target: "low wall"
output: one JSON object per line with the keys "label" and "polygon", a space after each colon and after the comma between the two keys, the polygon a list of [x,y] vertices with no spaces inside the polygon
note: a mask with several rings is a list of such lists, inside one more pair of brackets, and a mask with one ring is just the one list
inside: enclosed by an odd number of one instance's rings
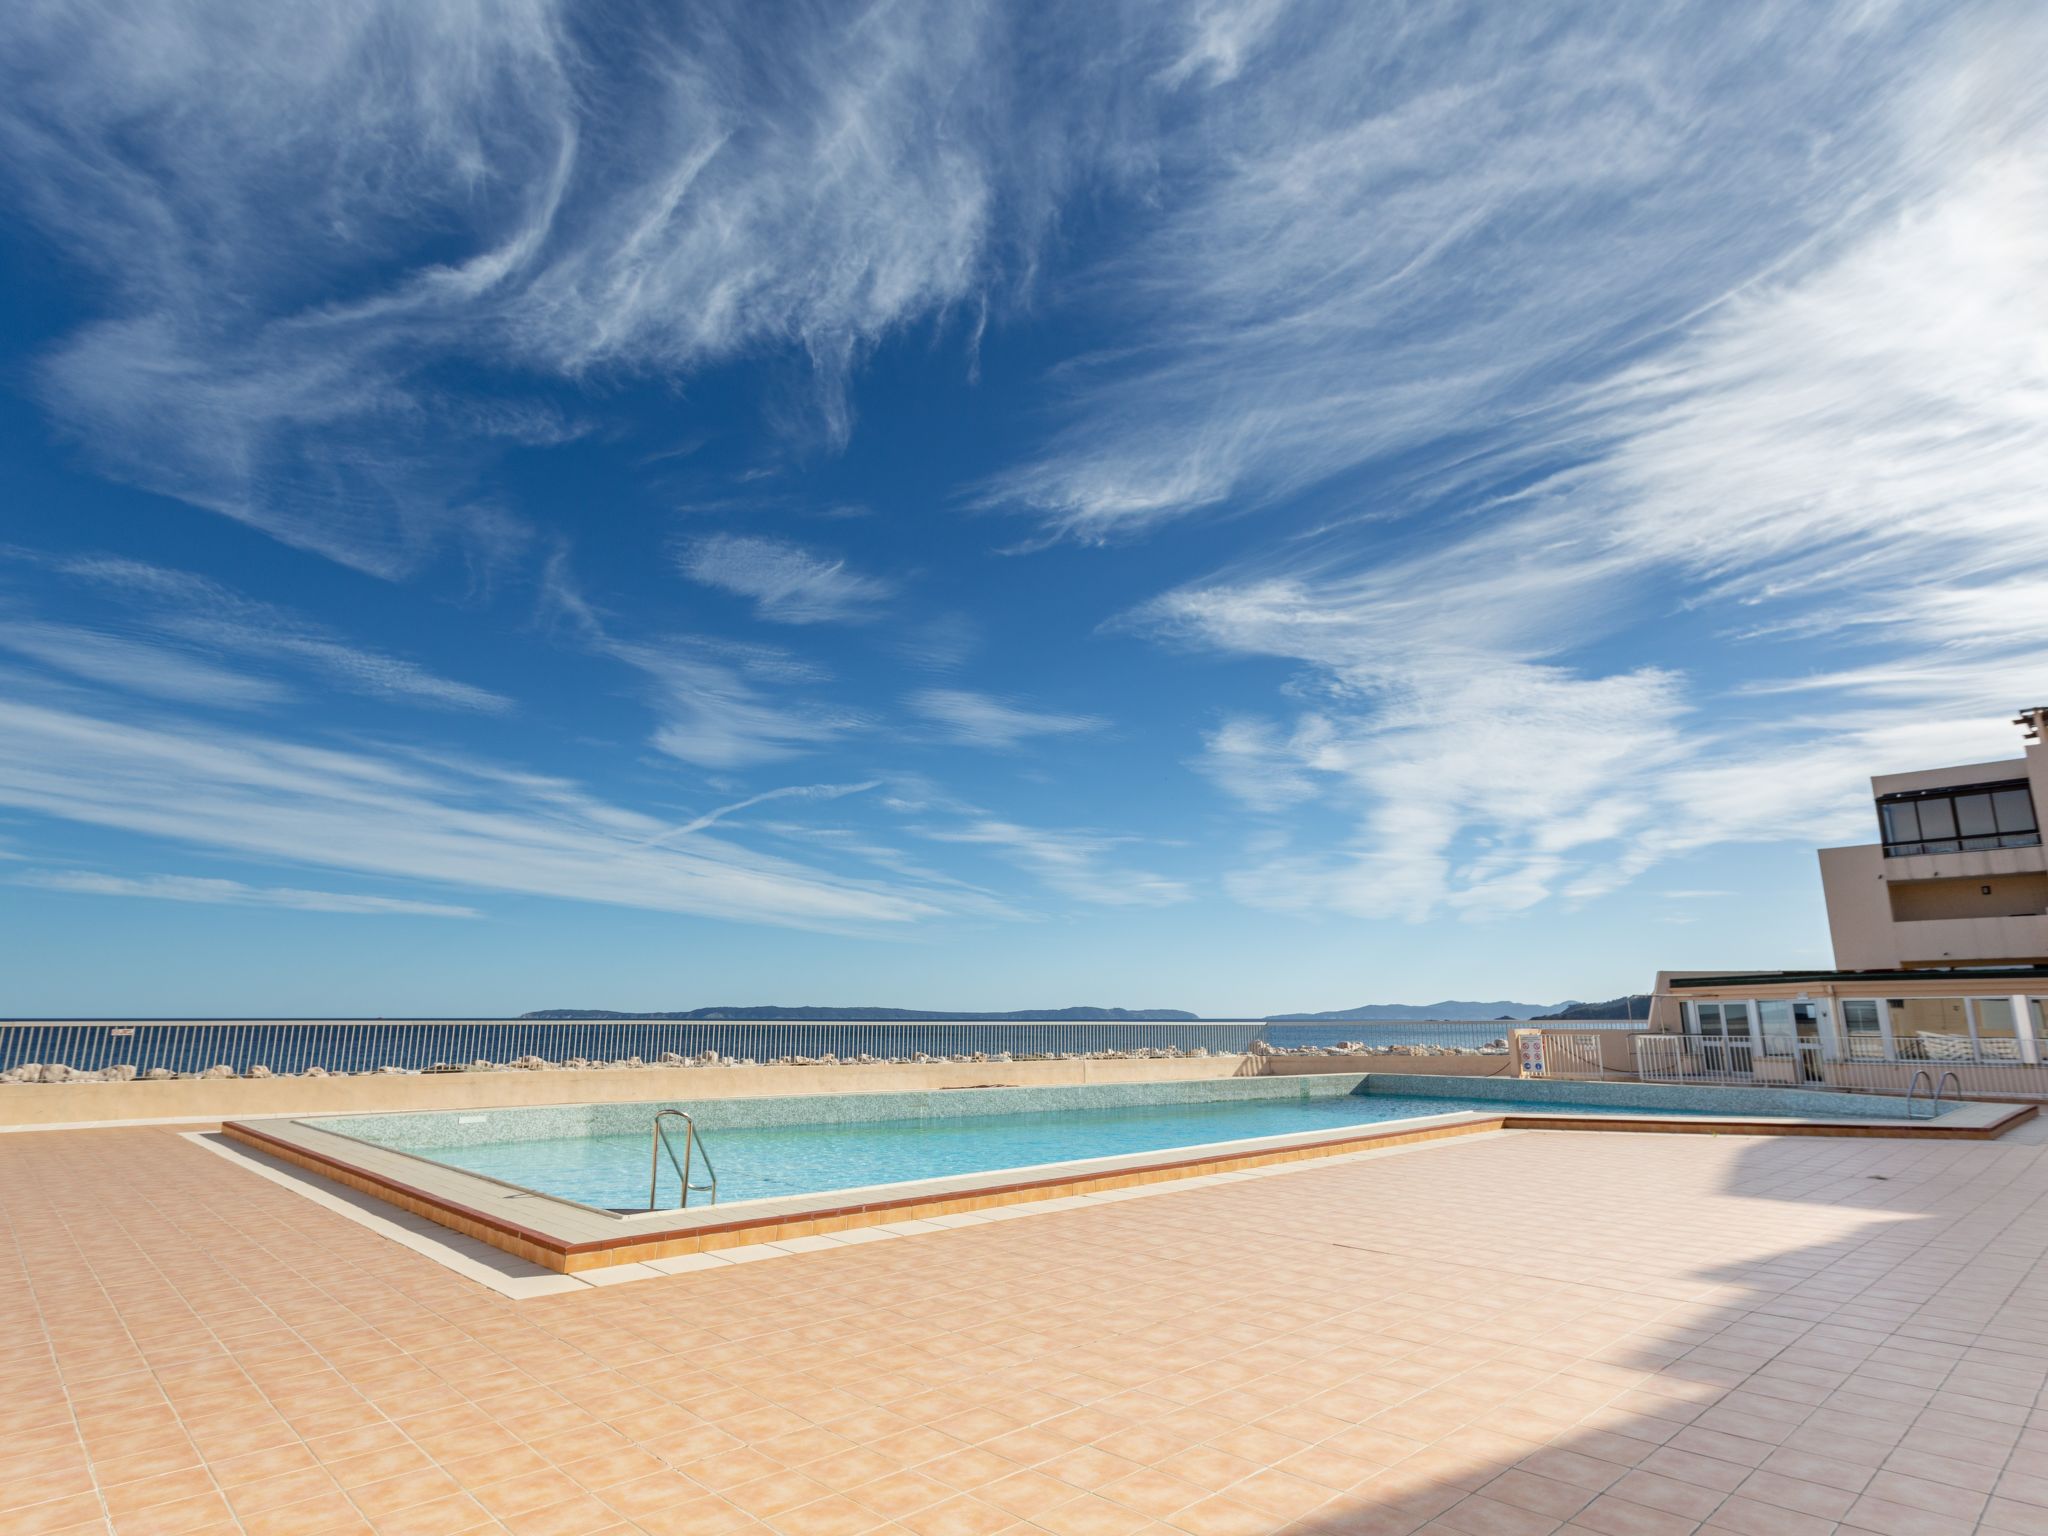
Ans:
{"label": "low wall", "polygon": [[1277,1076],[1319,1073],[1420,1074],[1515,1078],[1516,1063],[1512,1054],[1401,1056],[1376,1054],[1276,1055],[1260,1058],[1261,1075]]}
{"label": "low wall", "polygon": [[[0,1084],[0,1130],[130,1121],[199,1122],[266,1117],[760,1096],[911,1091],[999,1086],[1110,1084],[1256,1075],[1257,1059],[1240,1055],[1202,1058],[1068,1060],[1020,1062],[507,1071],[341,1077]],[[1380,1070],[1347,1064],[1359,1058],[1300,1058],[1299,1072]]]}

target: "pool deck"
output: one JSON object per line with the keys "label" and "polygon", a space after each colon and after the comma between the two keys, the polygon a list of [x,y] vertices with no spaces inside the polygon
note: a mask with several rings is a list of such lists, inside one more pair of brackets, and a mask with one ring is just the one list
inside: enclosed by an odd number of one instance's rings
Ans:
{"label": "pool deck", "polygon": [[1497,1132],[997,1220],[975,1217],[898,1241],[825,1240],[777,1257],[514,1302],[165,1128],[0,1136],[0,1532],[47,1532],[579,1536],[1393,1536],[1429,1533],[1790,1536],[2048,1533],[2048,1124],[2034,1120],[1996,1141]]}
{"label": "pool deck", "polygon": [[1533,1102],[1512,1109],[1505,1102],[1499,1110],[1463,1111],[909,1182],[659,1211],[621,1212],[579,1204],[302,1121],[227,1122],[223,1133],[235,1143],[380,1199],[401,1210],[560,1274],[581,1274],[921,1219],[942,1218],[1052,1199],[1147,1187],[1177,1180],[1504,1130],[1992,1139],[2038,1113],[2033,1105],[1962,1103],[1935,1119],[1908,1122],[1894,1117],[1748,1118],[1719,1115],[1588,1115]]}

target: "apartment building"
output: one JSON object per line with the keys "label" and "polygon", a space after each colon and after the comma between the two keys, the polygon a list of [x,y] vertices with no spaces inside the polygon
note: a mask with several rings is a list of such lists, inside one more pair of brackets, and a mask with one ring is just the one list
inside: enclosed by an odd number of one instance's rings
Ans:
{"label": "apartment building", "polygon": [[1659,972],[1650,1028],[1690,1036],[1708,1057],[1759,1071],[1772,1059],[1799,1078],[1819,1080],[1832,1062],[2040,1063],[2048,1060],[2048,853],[2043,850],[2040,808],[2048,804],[2048,706],[2022,711],[2023,754],[2016,758],[1877,776],[1870,781],[1876,841],[1818,852],[1836,967],[1830,971]]}

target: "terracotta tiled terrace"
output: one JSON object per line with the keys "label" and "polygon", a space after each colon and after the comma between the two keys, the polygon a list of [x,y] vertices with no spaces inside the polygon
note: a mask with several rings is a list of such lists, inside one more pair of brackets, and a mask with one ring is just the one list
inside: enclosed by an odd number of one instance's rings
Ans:
{"label": "terracotta tiled terrace", "polygon": [[164,1129],[0,1135],[0,1531],[159,1533],[581,1533],[1016,1536],[1398,1536],[1421,1529],[1477,1536],[1678,1536],[1699,1528],[1762,1536],[1818,1536],[1839,1526],[1897,1536],[2048,1531],[2048,1422],[2036,1404],[2048,1375],[2048,1133],[2036,1122],[1993,1144],[1514,1132],[884,1242],[856,1243],[569,1294],[513,1301]]}

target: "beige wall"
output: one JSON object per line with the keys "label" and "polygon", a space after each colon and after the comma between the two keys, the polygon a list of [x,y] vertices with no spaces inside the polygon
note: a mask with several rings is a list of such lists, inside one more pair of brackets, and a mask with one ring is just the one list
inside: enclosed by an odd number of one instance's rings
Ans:
{"label": "beige wall", "polygon": [[2048,872],[1996,876],[1951,878],[1890,884],[1890,905],[1893,921],[1908,922],[2040,915],[2048,912]]}
{"label": "beige wall", "polygon": [[1901,964],[1908,968],[1962,963],[1981,964],[2036,964],[2048,959],[2048,916],[1985,918],[1900,924],[1895,941]]}
{"label": "beige wall", "polygon": [[2040,749],[2030,747],[2023,758],[1953,766],[1876,776],[1871,779],[1873,798],[1887,795],[1959,787],[1988,782],[2028,777],[2033,764],[2031,760]]}
{"label": "beige wall", "polygon": [[1010,1063],[561,1071],[521,1071],[314,1078],[204,1079],[117,1083],[0,1084],[0,1128],[139,1120],[212,1121],[266,1116],[489,1108],[589,1102],[602,1103],[777,1095],[905,1091],[992,1086],[1094,1084],[1208,1079],[1252,1074],[1256,1060],[1242,1055],[1204,1058],[1072,1060]]}
{"label": "beige wall", "polygon": [[1899,960],[1894,943],[1892,912],[1882,847],[1879,843],[1819,850],[1819,861],[1836,969],[1847,970],[1877,970],[1898,968]]}

